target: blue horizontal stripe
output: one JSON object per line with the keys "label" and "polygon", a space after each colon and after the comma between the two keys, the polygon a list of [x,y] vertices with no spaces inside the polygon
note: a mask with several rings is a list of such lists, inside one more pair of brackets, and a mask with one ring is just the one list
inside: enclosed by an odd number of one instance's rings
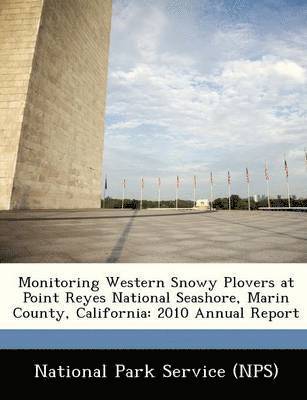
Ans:
{"label": "blue horizontal stripe", "polygon": [[228,349],[307,349],[307,330],[0,330],[0,349]]}

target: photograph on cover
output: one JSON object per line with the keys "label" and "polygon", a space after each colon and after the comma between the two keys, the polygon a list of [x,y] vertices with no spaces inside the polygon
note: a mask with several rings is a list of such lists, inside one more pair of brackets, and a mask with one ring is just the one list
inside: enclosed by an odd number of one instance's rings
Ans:
{"label": "photograph on cover", "polygon": [[306,111],[307,97],[307,2],[299,0],[155,0],[44,0],[0,0],[0,263],[157,263],[161,262],[224,263],[299,263],[307,261],[307,148]]}

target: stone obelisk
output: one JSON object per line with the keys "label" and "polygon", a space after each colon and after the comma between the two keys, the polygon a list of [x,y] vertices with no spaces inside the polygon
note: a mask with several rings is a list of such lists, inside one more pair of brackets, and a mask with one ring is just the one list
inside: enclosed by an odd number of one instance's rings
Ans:
{"label": "stone obelisk", "polygon": [[109,43],[113,0],[0,0],[0,210],[17,209],[48,209],[95,208],[100,207],[105,102],[106,96]]}

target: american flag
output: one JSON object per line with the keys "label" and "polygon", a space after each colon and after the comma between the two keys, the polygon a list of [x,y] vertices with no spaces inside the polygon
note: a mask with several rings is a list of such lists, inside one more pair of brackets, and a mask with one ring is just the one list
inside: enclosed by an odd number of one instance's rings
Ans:
{"label": "american flag", "polygon": [[265,174],[265,178],[268,182],[270,179],[268,168],[268,165],[266,161],[265,164],[265,168],[264,172]]}
{"label": "american flag", "polygon": [[107,178],[108,177],[105,177],[105,189],[106,191],[108,187]]}
{"label": "american flag", "polygon": [[246,169],[246,179],[247,183],[250,183],[249,171],[247,167]]}
{"label": "american flag", "polygon": [[143,190],[144,188],[144,178],[142,177],[141,182],[141,186]]}
{"label": "american flag", "polygon": [[159,176],[158,181],[158,186],[160,189],[161,184],[161,180]]}
{"label": "american flag", "polygon": [[123,182],[123,187],[126,188],[126,179],[124,179]]}
{"label": "american flag", "polygon": [[197,184],[197,179],[195,175],[194,176],[193,180],[194,184],[194,188],[196,188]]}
{"label": "american flag", "polygon": [[228,171],[228,183],[230,186],[231,182],[231,178],[230,171]]}
{"label": "american flag", "polygon": [[286,159],[284,159],[284,165],[286,177],[288,178],[289,174],[288,167]]}
{"label": "american flag", "polygon": [[177,178],[176,183],[178,189],[180,185],[180,180],[178,175]]}
{"label": "american flag", "polygon": [[210,172],[210,181],[212,185],[213,183],[213,174],[214,173]]}

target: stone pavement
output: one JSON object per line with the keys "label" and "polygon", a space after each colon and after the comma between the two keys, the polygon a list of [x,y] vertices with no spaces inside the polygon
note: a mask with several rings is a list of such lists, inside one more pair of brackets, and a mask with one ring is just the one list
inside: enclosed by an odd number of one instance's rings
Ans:
{"label": "stone pavement", "polygon": [[224,211],[202,213],[190,211],[171,211],[91,210],[73,210],[69,211],[20,211],[0,212],[0,262],[7,262],[174,262],[293,262],[307,262],[307,213]]}

